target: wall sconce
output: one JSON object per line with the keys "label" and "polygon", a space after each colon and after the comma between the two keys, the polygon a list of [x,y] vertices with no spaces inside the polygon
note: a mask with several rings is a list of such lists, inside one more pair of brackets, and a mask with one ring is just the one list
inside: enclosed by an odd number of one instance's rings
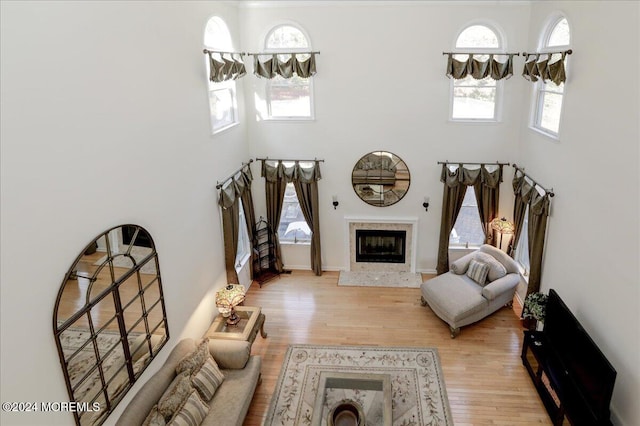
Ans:
{"label": "wall sconce", "polygon": [[425,209],[425,211],[428,211],[429,203],[429,197],[425,197],[423,202],[422,205]]}
{"label": "wall sconce", "polygon": [[333,201],[332,202],[334,209],[335,210],[339,204],[337,197],[337,195],[333,195],[332,198]]}

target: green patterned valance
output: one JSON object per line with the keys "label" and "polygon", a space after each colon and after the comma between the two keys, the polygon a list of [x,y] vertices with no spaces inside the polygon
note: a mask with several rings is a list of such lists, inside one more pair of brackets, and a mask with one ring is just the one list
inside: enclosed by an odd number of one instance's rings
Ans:
{"label": "green patterned valance", "polygon": [[[513,56],[519,55],[515,53],[496,54],[461,53],[447,52],[448,57],[446,73],[447,77],[455,79],[463,79],[470,76],[476,79],[483,79],[489,77],[495,80],[507,79],[513,75]],[[453,55],[468,55],[467,59],[462,61],[455,59]],[[506,57],[506,60],[500,61],[495,57]],[[485,58],[487,59],[478,59],[478,57]]]}
{"label": "green patterned valance", "polygon": [[[254,56],[254,74],[259,77],[271,79],[278,75],[286,79],[293,77],[295,75],[302,78],[309,78],[316,74],[316,60],[315,55],[320,52],[296,52],[294,53],[260,53],[250,54]],[[281,59],[282,56],[289,56],[286,60]],[[263,58],[268,57],[268,59]]]}
{"label": "green patterned valance", "polygon": [[242,58],[243,53],[231,52],[223,52],[207,50],[203,52],[209,56],[210,73],[209,80],[217,83],[231,80],[235,80],[246,75],[246,68]]}
{"label": "green patterned valance", "polygon": [[563,84],[566,80],[565,63],[566,55],[571,54],[571,50],[563,52],[545,53],[532,53],[530,54],[524,53],[525,58],[525,62],[522,74],[524,78],[532,82],[535,82],[541,79],[545,82],[551,81],[557,85]]}
{"label": "green patterned valance", "polygon": [[286,160],[270,160],[266,159],[262,161],[262,176],[266,181],[271,182],[278,181],[283,179],[287,182],[292,182],[297,181],[307,183],[320,180],[321,176],[320,168],[319,164],[320,160],[309,161],[295,160],[288,161]]}

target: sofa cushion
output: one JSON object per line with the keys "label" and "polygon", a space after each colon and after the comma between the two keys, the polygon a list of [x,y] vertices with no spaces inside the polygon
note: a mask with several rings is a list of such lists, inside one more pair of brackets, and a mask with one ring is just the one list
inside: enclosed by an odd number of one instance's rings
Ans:
{"label": "sofa cushion", "polygon": [[483,262],[478,261],[474,259],[470,261],[469,266],[467,270],[466,275],[481,286],[485,285],[487,277],[489,270],[489,265]]}
{"label": "sofa cushion", "polygon": [[166,422],[164,416],[159,413],[157,405],[155,405],[151,410],[146,418],[142,424],[142,426],[165,426]]}
{"label": "sofa cushion", "polygon": [[251,350],[251,342],[240,340],[210,339],[209,342],[209,351],[220,368],[225,369],[240,369],[244,368],[250,356]]}
{"label": "sofa cushion", "polygon": [[194,390],[190,378],[189,373],[185,371],[177,376],[175,378],[163,394],[157,405],[158,412],[168,420],[173,416],[188,397],[190,393]]}
{"label": "sofa cushion", "polygon": [[208,357],[207,359],[200,369],[192,374],[191,379],[192,384],[204,401],[210,401],[218,388],[224,380],[225,376],[219,369],[218,366],[212,357]]}
{"label": "sofa cushion", "polygon": [[178,364],[176,368],[176,375],[186,371],[190,374],[198,369],[203,365],[205,361],[210,355],[208,344],[208,338],[205,338],[198,344],[195,350],[191,353],[185,356]]}
{"label": "sofa cushion", "polygon": [[197,391],[193,390],[177,411],[168,424],[170,426],[199,426],[206,417],[209,410],[207,405],[200,398]]}
{"label": "sofa cushion", "polygon": [[477,251],[474,257],[475,260],[485,263],[489,266],[489,269],[487,277],[490,282],[494,281],[505,276],[507,272],[506,268],[497,260],[489,254],[479,251]]}
{"label": "sofa cushion", "polygon": [[488,301],[482,295],[482,287],[465,275],[459,275],[446,273],[426,281],[421,285],[421,290],[424,298],[432,308],[446,322],[450,324],[454,324],[460,320],[466,318],[475,313],[483,310],[488,305]]}

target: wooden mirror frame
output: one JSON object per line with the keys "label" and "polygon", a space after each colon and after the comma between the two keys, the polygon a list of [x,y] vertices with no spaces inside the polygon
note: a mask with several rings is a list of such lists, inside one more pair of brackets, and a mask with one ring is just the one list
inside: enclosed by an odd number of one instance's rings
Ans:
{"label": "wooden mirror frame", "polygon": [[384,207],[392,205],[398,202],[405,196],[409,189],[410,183],[410,173],[406,164],[399,156],[387,151],[374,151],[365,155],[358,160],[355,165],[352,172],[352,185],[357,196],[368,204],[379,207]]}
{"label": "wooden mirror frame", "polygon": [[53,315],[53,331],[70,401],[78,403],[78,410],[73,411],[76,425],[101,425],[170,338],[162,288],[158,257],[153,240],[148,232],[138,225],[126,224],[109,229],[90,242],[78,256],[65,276],[55,303]]}

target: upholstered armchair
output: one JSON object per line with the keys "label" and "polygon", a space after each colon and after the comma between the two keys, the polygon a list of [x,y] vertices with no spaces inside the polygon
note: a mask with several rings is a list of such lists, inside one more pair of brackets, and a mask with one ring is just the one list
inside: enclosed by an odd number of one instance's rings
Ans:
{"label": "upholstered armchair", "polygon": [[506,305],[511,306],[516,288],[520,280],[519,269],[515,261],[505,253],[495,247],[485,244],[478,250],[462,257],[451,264],[450,271],[421,283],[422,306],[428,305],[436,315],[449,325],[452,339],[458,335],[461,327],[477,322]]}

